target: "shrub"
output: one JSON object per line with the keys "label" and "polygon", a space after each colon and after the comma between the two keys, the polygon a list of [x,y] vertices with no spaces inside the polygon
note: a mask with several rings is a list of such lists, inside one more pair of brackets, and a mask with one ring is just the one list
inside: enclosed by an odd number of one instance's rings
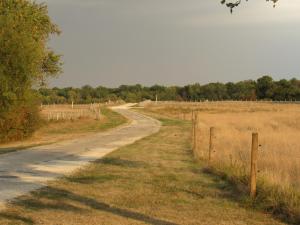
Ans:
{"label": "shrub", "polygon": [[0,114],[0,142],[6,142],[16,140],[20,140],[28,137],[39,127],[41,123],[41,119],[39,115],[39,108],[36,103],[36,101],[27,101],[18,105],[14,105],[11,109]]}

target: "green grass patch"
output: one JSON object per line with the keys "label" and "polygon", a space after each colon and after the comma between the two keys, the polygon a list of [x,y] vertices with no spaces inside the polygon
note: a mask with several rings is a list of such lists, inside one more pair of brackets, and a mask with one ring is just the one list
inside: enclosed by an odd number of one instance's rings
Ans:
{"label": "green grass patch", "polygon": [[109,175],[111,174],[106,175],[98,174],[90,174],[88,175],[74,176],[67,178],[65,178],[69,181],[74,183],[89,184],[97,182],[98,183],[106,182],[118,179],[119,178],[120,178],[119,176]]}
{"label": "green grass patch", "polygon": [[158,118],[162,123],[163,126],[177,126],[190,124],[186,121],[180,120],[171,119],[167,118]]}

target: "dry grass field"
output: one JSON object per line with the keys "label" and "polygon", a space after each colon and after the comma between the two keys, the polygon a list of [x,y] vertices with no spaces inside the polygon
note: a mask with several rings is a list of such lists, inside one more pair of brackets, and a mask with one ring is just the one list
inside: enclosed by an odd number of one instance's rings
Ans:
{"label": "dry grass field", "polygon": [[208,157],[209,139],[209,131],[210,127],[215,127],[215,150],[212,155],[212,164],[215,171],[227,177],[234,182],[238,182],[245,185],[242,189],[247,189],[250,169],[250,163],[251,137],[253,132],[259,132],[259,156],[258,167],[259,171],[258,176],[258,198],[256,204],[262,204],[264,208],[277,214],[281,214],[286,217],[291,217],[292,221],[299,221],[300,209],[300,117],[300,105],[294,104],[278,104],[246,102],[229,102],[225,103],[217,102],[205,103],[164,103],[148,105],[147,110],[174,118],[190,120],[192,110],[198,110],[199,125],[197,156],[202,160],[206,161]]}

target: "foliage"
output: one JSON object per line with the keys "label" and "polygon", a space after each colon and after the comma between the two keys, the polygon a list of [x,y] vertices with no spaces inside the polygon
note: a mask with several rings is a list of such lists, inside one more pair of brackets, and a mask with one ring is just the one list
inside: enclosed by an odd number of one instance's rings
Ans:
{"label": "foliage", "polygon": [[181,87],[174,86],[168,87],[157,85],[150,87],[144,87],[140,85],[123,85],[118,88],[108,88],[100,86],[96,88],[89,86],[84,86],[81,88],[74,88],[70,87],[66,88],[39,89],[39,93],[44,104],[54,104],[70,103],[73,101],[76,103],[82,103],[103,102],[119,100],[123,100],[127,102],[137,102],[145,100],[155,100],[157,95],[159,101],[184,101],[227,100],[273,100],[277,101],[294,100],[300,100],[300,80],[295,79],[275,81],[270,76],[263,76],[256,81],[252,80],[242,81],[235,83],[229,82],[225,84],[221,83],[212,83],[204,85],[197,84],[198,83]]}
{"label": "foliage", "polygon": [[0,119],[0,141],[6,141],[19,140],[25,138],[29,136],[39,127],[40,123],[39,110],[36,106],[36,101],[27,101],[14,106],[9,109],[11,110],[2,113]]}
{"label": "foliage", "polygon": [[[0,2],[0,108],[1,132],[1,136],[10,133],[10,129],[20,129],[9,123],[10,121],[18,120],[18,126],[22,127],[24,135],[31,131],[34,126],[26,127],[26,125],[33,123],[36,119],[32,117],[22,117],[22,113],[28,115],[32,113],[27,106],[37,107],[31,104],[35,101],[32,92],[32,87],[43,84],[48,76],[54,75],[60,72],[60,56],[56,55],[52,50],[47,47],[47,42],[51,34],[60,34],[56,25],[52,24],[47,12],[47,7],[43,4],[39,4],[26,0],[6,0]],[[28,109],[27,113],[22,111]],[[9,130],[5,130],[6,126]]]}
{"label": "foliage", "polygon": [[[229,8],[232,15],[233,12],[233,9],[239,6],[242,2],[242,0],[221,0],[221,4],[222,4]],[[273,3],[273,7],[274,9],[276,7],[276,3],[280,0],[266,0],[267,2],[271,2]],[[245,0],[247,1],[249,0]]]}

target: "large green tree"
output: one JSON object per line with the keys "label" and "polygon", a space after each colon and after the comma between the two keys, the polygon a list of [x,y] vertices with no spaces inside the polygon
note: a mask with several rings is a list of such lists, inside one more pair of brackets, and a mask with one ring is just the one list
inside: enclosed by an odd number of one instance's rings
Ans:
{"label": "large green tree", "polygon": [[275,89],[275,85],[272,77],[268,76],[263,76],[257,80],[257,95],[259,99],[273,99]]}
{"label": "large green tree", "polygon": [[50,35],[61,33],[57,26],[52,23],[48,15],[46,4],[40,4],[27,0],[5,0],[0,2],[0,133],[0,139],[12,133],[24,133],[30,123],[34,123],[33,112],[29,112],[25,108],[33,108],[33,93],[32,88],[44,83],[49,76],[54,76],[60,72],[60,56],[55,54],[47,45]]}

